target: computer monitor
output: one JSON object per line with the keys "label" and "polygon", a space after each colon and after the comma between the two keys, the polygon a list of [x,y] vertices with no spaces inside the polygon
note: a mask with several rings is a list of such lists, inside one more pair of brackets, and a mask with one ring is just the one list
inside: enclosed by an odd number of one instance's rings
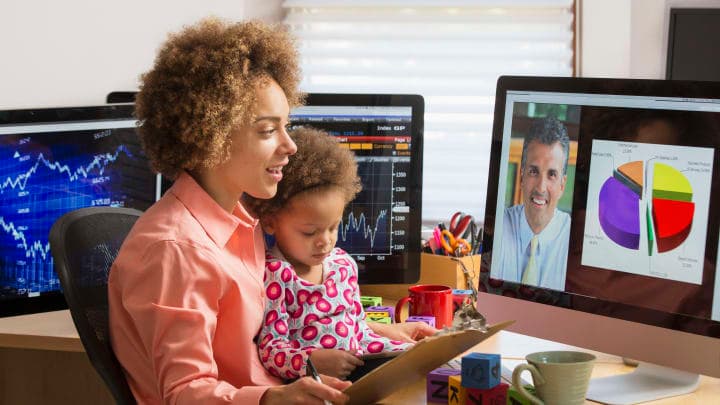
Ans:
{"label": "computer monitor", "polygon": [[706,39],[711,38],[718,38],[720,34],[720,8],[671,8],[668,20],[668,38],[666,68],[666,79],[685,80],[720,81],[720,55],[712,42]]}
{"label": "computer monitor", "polygon": [[309,126],[325,130],[336,137],[342,145],[355,153],[363,189],[345,210],[340,226],[337,245],[351,254],[358,263],[359,284],[415,283],[419,278],[422,170],[422,145],[424,102],[422,96],[412,95],[329,94],[313,93],[308,95],[305,106],[293,109],[290,117],[292,126]]}
{"label": "computer monitor", "polygon": [[[532,77],[502,77],[498,80],[496,97],[478,306],[491,322],[515,319],[512,331],[634,359],[682,371],[720,377],[720,278],[717,274],[720,215],[720,83],[669,81]],[[588,398],[603,400],[603,386],[618,394],[624,390],[614,381],[592,380]],[[697,375],[682,374],[686,392],[697,384]],[[632,385],[631,403],[652,399],[641,395],[639,386]],[[646,370],[642,365],[635,373]]]}
{"label": "computer monitor", "polygon": [[0,317],[66,308],[50,252],[48,233],[55,220],[68,211],[87,206],[116,206],[146,209],[159,197],[159,177],[151,171],[136,134],[132,105],[107,105],[92,107],[32,109],[0,111]]}

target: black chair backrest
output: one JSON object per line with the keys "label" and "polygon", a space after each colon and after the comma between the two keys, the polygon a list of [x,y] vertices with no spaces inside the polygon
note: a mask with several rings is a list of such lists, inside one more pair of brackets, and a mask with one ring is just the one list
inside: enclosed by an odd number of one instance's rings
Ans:
{"label": "black chair backrest", "polygon": [[109,333],[107,284],[110,268],[123,241],[142,212],[134,209],[106,207],[91,207],[76,210],[65,214],[55,222],[50,231],[49,238],[55,268],[75,325],[87,354],[93,366],[103,379],[118,404],[135,404],[135,400],[130,390],[120,365],[111,347]]}

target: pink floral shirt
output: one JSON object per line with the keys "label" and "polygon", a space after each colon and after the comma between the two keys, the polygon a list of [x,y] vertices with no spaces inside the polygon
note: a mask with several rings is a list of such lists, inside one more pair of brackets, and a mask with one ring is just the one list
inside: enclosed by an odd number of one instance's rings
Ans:
{"label": "pink floral shirt", "polygon": [[393,340],[375,334],[365,321],[365,313],[360,302],[356,263],[346,252],[336,247],[323,264],[323,283],[313,284],[298,277],[290,263],[267,253],[265,267],[265,285],[267,301],[265,308],[263,327],[258,337],[258,348],[262,362],[271,374],[288,379],[304,376],[307,359],[312,350],[324,348],[346,350],[358,355],[406,349],[412,344]]}

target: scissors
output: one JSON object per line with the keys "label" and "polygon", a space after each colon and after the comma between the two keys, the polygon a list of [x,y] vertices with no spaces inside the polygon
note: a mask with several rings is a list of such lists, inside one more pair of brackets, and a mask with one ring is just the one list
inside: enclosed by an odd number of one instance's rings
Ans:
{"label": "scissors", "polygon": [[472,249],[472,245],[466,240],[462,238],[456,237],[453,233],[446,229],[441,231],[440,244],[445,252],[450,255],[457,256],[463,256],[469,254]]}
{"label": "scissors", "polygon": [[474,216],[458,211],[452,215],[450,220],[448,229],[456,238],[459,237],[466,239],[472,235],[473,229],[475,226]]}

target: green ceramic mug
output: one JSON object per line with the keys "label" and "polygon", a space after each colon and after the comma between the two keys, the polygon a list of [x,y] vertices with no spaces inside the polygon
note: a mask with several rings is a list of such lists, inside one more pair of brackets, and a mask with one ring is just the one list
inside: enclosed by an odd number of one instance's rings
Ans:
{"label": "green ceramic mug", "polygon": [[[553,404],[571,405],[584,403],[592,369],[596,358],[591,354],[583,352],[569,351],[549,351],[527,354],[526,359],[528,364],[521,364],[514,368],[512,379],[513,385],[520,395],[536,405]],[[530,393],[523,387],[520,376],[524,370],[530,371],[537,396]]]}

